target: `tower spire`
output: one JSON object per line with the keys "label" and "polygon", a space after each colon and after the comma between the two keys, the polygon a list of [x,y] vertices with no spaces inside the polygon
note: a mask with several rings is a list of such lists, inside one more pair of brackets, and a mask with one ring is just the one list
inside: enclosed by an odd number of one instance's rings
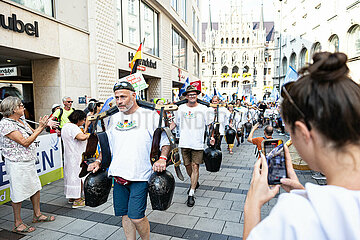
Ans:
{"label": "tower spire", "polygon": [[208,0],[209,6],[209,16],[207,29],[210,31],[212,31],[212,27],[211,14],[211,7],[210,0]]}
{"label": "tower spire", "polygon": [[263,0],[261,2],[261,10],[260,17],[259,30],[262,31],[264,30],[264,23],[263,8]]}

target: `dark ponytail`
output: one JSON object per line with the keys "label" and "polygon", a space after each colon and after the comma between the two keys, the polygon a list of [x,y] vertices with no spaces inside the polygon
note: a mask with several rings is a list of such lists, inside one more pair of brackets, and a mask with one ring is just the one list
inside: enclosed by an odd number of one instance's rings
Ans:
{"label": "dark ponytail", "polygon": [[[313,59],[314,63],[304,68],[299,71],[300,79],[289,87],[288,92],[296,104],[306,116],[306,120],[327,139],[334,143],[336,147],[342,147],[349,143],[356,144],[360,144],[360,86],[356,83],[348,76],[349,70],[346,64],[347,60],[347,56],[343,53],[336,53],[322,52],[314,54]],[[299,113],[292,105],[286,96],[282,103],[282,114],[286,123],[290,125],[294,129],[295,121],[304,121]]]}

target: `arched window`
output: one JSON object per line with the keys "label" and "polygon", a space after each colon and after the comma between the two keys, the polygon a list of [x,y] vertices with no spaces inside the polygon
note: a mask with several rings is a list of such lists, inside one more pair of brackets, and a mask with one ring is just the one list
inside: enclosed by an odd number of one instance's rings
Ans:
{"label": "arched window", "polygon": [[225,43],[224,42],[224,38],[221,38],[221,44]]}
{"label": "arched window", "polygon": [[248,73],[249,71],[249,67],[247,66],[246,65],[243,69],[243,73]]}
{"label": "arched window", "polygon": [[232,44],[236,43],[235,42],[234,38],[232,38],[231,41]]}
{"label": "arched window", "polygon": [[230,82],[226,81],[222,81],[221,84],[221,88],[227,88],[228,87],[228,83]]}
{"label": "arched window", "polygon": [[305,65],[308,61],[308,50],[305,48],[303,48],[300,53],[299,62],[299,69],[305,66]]}
{"label": "arched window", "polygon": [[227,66],[223,66],[221,72],[222,73],[228,73],[228,67]]}
{"label": "arched window", "polygon": [[288,66],[287,63],[287,59],[285,56],[282,60],[282,75],[285,75],[287,71]]}
{"label": "arched window", "polygon": [[232,73],[238,73],[239,69],[237,66],[234,66],[232,69]]}
{"label": "arched window", "polygon": [[233,52],[232,57],[232,64],[234,65],[237,61],[237,53],[235,52]]}
{"label": "arched window", "polygon": [[221,58],[221,63],[223,66],[226,62],[227,57],[225,52],[223,52]]}
{"label": "arched window", "polygon": [[292,53],[290,57],[290,60],[289,65],[295,69],[296,71],[296,54],[294,53]]}
{"label": "arched window", "polygon": [[321,51],[321,44],[319,42],[315,42],[317,43],[314,43],[311,49],[312,49],[311,52],[311,57],[316,53]]}
{"label": "arched window", "polygon": [[242,38],[242,44],[246,43],[245,42],[245,38]]}
{"label": "arched window", "polygon": [[232,84],[232,88],[237,88],[239,84],[239,81],[233,81]]}
{"label": "arched window", "polygon": [[236,43],[239,44],[239,38],[236,38]]}
{"label": "arched window", "polygon": [[249,36],[247,39],[247,44],[249,44],[250,40],[249,41]]}
{"label": "arched window", "polygon": [[230,43],[229,42],[229,39],[227,37],[226,39],[226,44]]}
{"label": "arched window", "polygon": [[348,52],[349,58],[352,58],[360,55],[360,25],[355,25],[351,27],[348,32]]}
{"label": "arched window", "polygon": [[338,52],[339,50],[339,39],[337,35],[336,34],[332,35],[329,39],[329,51],[332,52]]}

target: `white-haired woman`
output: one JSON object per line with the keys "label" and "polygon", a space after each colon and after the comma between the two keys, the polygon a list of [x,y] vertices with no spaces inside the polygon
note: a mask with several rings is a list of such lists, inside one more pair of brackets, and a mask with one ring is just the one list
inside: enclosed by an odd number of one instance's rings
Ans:
{"label": "white-haired woman", "polygon": [[12,202],[12,206],[14,214],[14,232],[28,233],[34,231],[35,227],[29,226],[22,222],[20,213],[22,201],[30,197],[34,210],[32,223],[40,222],[51,221],[55,220],[55,216],[45,216],[40,211],[40,195],[41,185],[35,164],[37,158],[33,142],[44,129],[48,121],[48,116],[40,117],[39,123],[39,127],[34,130],[25,122],[21,118],[24,114],[24,106],[19,98],[10,96],[1,101],[0,110],[4,117],[0,122],[0,133],[2,154],[5,160],[5,167],[10,183],[10,197]]}

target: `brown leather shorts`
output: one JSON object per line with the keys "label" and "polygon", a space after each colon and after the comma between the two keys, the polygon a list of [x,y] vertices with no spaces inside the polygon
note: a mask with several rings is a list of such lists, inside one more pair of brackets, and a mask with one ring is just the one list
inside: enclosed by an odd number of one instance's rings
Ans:
{"label": "brown leather shorts", "polygon": [[203,159],[203,150],[196,150],[188,148],[181,148],[181,152],[184,164],[186,166],[192,163],[201,164],[204,162]]}

